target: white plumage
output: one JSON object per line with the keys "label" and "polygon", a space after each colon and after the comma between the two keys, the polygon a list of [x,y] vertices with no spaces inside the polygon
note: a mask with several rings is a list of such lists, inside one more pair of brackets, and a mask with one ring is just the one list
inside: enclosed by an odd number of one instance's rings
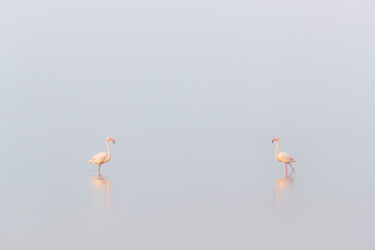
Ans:
{"label": "white plumage", "polygon": [[288,163],[295,162],[295,161],[288,153],[284,152],[281,152],[277,155],[276,159],[281,162]]}
{"label": "white plumage", "polygon": [[111,159],[108,156],[108,154],[104,152],[101,152],[99,153],[92,157],[93,158],[89,160],[90,163],[101,164],[109,161]]}

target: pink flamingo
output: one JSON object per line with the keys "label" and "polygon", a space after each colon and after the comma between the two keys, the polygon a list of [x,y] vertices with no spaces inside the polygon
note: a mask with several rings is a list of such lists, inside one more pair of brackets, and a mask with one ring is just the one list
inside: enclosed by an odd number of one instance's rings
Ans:
{"label": "pink flamingo", "polygon": [[98,164],[99,166],[98,170],[100,175],[100,170],[101,164],[108,162],[110,160],[111,156],[109,147],[108,142],[110,139],[114,144],[115,142],[115,140],[113,138],[109,137],[107,137],[106,141],[107,151],[108,149],[108,154],[104,152],[101,152],[92,157],[93,158],[88,161],[91,163]]}
{"label": "pink flamingo", "polygon": [[275,153],[275,157],[278,161],[286,163],[285,164],[286,168],[286,173],[288,170],[287,165],[288,163],[293,170],[292,173],[294,172],[294,169],[290,163],[295,161],[288,153],[282,152],[278,153],[279,143],[279,139],[277,137],[272,140],[272,144],[275,141],[277,141],[276,151]]}

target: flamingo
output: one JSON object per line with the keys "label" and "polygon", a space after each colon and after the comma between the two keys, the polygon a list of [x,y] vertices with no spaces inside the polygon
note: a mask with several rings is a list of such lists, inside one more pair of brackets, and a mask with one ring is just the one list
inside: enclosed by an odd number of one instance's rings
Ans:
{"label": "flamingo", "polygon": [[276,151],[275,154],[275,158],[279,161],[285,163],[286,169],[286,173],[288,170],[287,165],[288,163],[293,170],[292,173],[294,172],[294,168],[292,167],[291,162],[295,162],[295,161],[288,153],[282,152],[278,153],[279,144],[279,140],[277,137],[272,140],[272,144],[275,141],[277,141]]}
{"label": "flamingo", "polygon": [[109,147],[108,142],[109,141],[111,140],[113,143],[114,145],[115,141],[113,138],[109,137],[107,137],[106,141],[107,151],[108,149],[108,154],[104,152],[101,152],[92,157],[93,158],[88,161],[91,163],[98,164],[98,170],[100,175],[100,170],[101,164],[108,162],[110,160],[111,156]]}

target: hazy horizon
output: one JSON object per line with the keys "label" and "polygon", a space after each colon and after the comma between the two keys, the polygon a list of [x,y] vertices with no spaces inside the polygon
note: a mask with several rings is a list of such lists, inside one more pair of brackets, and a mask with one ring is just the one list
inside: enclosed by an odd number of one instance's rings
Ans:
{"label": "hazy horizon", "polygon": [[[3,178],[0,185],[3,202],[0,244],[6,249],[250,249],[371,249],[375,246],[371,224],[375,222],[372,156],[375,121],[373,115],[375,89],[373,63],[375,56],[374,3],[370,1],[212,1],[98,1],[30,2],[22,1],[4,3],[0,15],[0,25],[3,37],[0,43],[0,101],[2,105],[0,126],[2,163],[0,167]],[[285,166],[274,158],[276,145],[270,142],[276,136],[280,138],[280,150],[289,153],[297,160],[292,178],[285,178]],[[105,141],[106,136],[114,137],[116,144],[111,145],[112,159],[102,167],[101,177],[97,173],[97,167],[87,162],[94,154],[106,150]]]}

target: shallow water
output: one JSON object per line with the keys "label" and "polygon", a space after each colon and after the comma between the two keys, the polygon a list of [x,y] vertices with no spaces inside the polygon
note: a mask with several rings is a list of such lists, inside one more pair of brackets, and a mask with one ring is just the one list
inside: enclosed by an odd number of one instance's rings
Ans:
{"label": "shallow water", "polygon": [[[251,142],[252,135],[196,135],[192,134],[154,135],[151,140],[149,136],[122,136],[119,132],[114,145],[110,145],[113,155],[111,161],[103,166],[99,177],[96,165],[87,164],[91,152],[83,146],[83,142],[92,143],[100,149],[105,149],[105,142],[95,144],[89,134],[75,132],[33,133],[29,132],[10,134],[7,147],[1,149],[7,156],[2,165],[3,180],[1,186],[3,200],[1,222],[2,242],[10,249],[64,249],[69,248],[92,249],[222,249],[336,249],[373,248],[372,231],[369,227],[375,220],[372,212],[375,206],[372,176],[366,174],[365,158],[356,162],[356,166],[364,165],[362,170],[335,158],[335,154],[345,154],[345,147],[338,147],[329,153],[332,157],[324,156],[322,163],[311,161],[309,152],[291,145],[299,143],[280,139],[280,148],[285,149],[288,144],[298,161],[294,164],[296,171],[285,177],[285,166],[274,159],[275,145],[270,140]],[[314,137],[315,146],[319,146],[319,137]],[[137,141],[147,141],[147,145],[143,145]],[[39,140],[42,135],[49,140]]]}

